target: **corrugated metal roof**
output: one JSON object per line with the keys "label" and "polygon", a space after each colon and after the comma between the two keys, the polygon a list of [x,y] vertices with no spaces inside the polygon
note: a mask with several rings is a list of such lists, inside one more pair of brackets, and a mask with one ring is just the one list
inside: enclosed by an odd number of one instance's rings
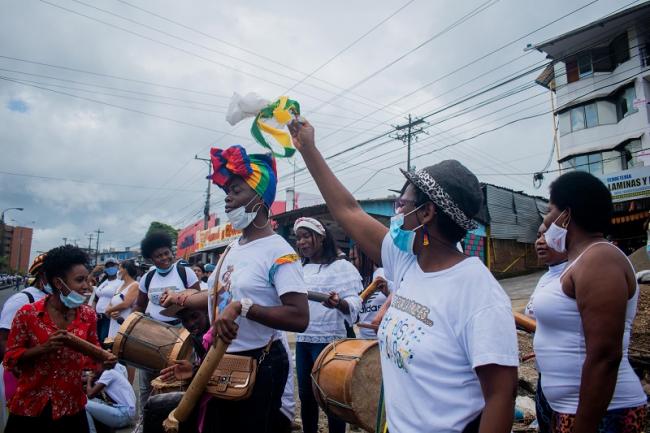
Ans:
{"label": "corrugated metal roof", "polygon": [[536,238],[538,228],[542,221],[542,209],[546,207],[546,201],[542,198],[530,196],[525,194],[487,184],[485,188],[488,214],[490,218],[490,237],[497,239],[508,239],[526,243],[533,243]]}

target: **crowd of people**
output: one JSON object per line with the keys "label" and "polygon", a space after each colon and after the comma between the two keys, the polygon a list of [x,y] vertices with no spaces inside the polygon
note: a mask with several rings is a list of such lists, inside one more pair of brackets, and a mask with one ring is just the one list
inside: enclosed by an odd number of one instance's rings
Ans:
{"label": "crowd of people", "polygon": [[[331,228],[318,219],[305,217],[294,221],[295,248],[273,230],[269,218],[277,184],[275,162],[271,156],[247,154],[241,146],[212,150],[213,182],[225,191],[226,214],[233,227],[243,234],[222,253],[218,263],[188,265],[174,256],[172,239],[166,233],[150,232],[141,242],[142,256],[152,264],[145,272],[132,261],[107,260],[103,266],[89,269],[86,253],[72,245],[59,246],[36,258],[29,273],[35,276],[34,285],[10,297],[0,315],[0,349],[4,360],[3,391],[9,411],[5,431],[88,432],[100,424],[116,429],[136,423],[139,432],[163,432],[163,421],[185,396],[182,391],[152,395],[152,381],[190,382],[218,340],[227,345],[226,354],[255,361],[254,384],[245,398],[230,399],[220,389],[205,392],[189,417],[180,421],[180,432],[289,432],[296,416],[294,384],[297,380],[301,424],[304,433],[318,432],[319,409],[312,387],[312,369],[323,350],[334,341],[350,337],[356,322],[368,324],[357,331],[360,338],[377,339],[382,369],[375,374],[382,384],[386,424],[377,428],[392,432],[508,433],[512,429],[519,359],[516,329],[509,298],[479,258],[467,256],[456,247],[470,229],[483,200],[478,178],[459,162],[451,160],[406,173],[388,229],[366,213],[333,173],[315,145],[313,127],[303,118],[289,125],[293,140],[337,223],[354,243],[347,260],[335,242]],[[612,212],[611,194],[597,178],[583,171],[561,175],[550,187],[550,207],[539,230],[536,247],[540,260],[548,266],[525,310],[537,322],[534,345],[539,376],[536,399],[539,430],[545,433],[644,432],[647,398],[626,356],[639,294],[634,269],[624,254],[605,239]],[[110,344],[133,311],[173,328],[188,330],[195,355],[158,371],[138,368],[139,412],[133,386],[137,369],[113,357],[100,364],[65,344],[71,334],[96,345]],[[328,413],[329,433],[346,432],[346,421]],[[376,282],[376,291],[363,300],[360,295],[371,282]],[[288,343],[287,332],[296,334],[295,358]]]}

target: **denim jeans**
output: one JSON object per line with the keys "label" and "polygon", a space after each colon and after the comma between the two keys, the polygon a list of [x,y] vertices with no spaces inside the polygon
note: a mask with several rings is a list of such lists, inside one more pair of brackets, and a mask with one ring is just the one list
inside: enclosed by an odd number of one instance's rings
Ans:
{"label": "denim jeans", "polygon": [[128,407],[120,405],[112,405],[97,399],[92,399],[87,401],[86,408],[90,433],[96,433],[94,419],[111,428],[122,428],[131,424],[133,420]]}
{"label": "denim jeans", "polygon": [[[312,389],[312,385],[311,372],[316,359],[321,352],[328,344],[326,343],[314,343],[296,342],[296,363],[299,391],[299,395],[301,403],[301,416],[304,433],[317,433],[318,427],[319,408]],[[330,433],[345,433],[346,423],[335,416],[328,415],[328,424]]]}

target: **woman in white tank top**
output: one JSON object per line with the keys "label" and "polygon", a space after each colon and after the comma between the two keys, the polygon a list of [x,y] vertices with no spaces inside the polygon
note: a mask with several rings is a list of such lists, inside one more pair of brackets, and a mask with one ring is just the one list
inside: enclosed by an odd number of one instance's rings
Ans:
{"label": "woman in white tank top", "polygon": [[630,366],[627,355],[632,322],[636,313],[638,294],[633,268],[626,256],[617,248],[605,240],[604,235],[609,226],[613,208],[609,191],[600,180],[588,173],[577,171],[562,175],[550,185],[550,210],[543,221],[548,229],[545,234],[546,243],[557,252],[568,252],[569,263],[561,276],[535,295],[535,312],[537,323],[534,346],[543,392],[552,408],[551,431],[555,433],[575,432],[640,433],[644,431],[646,411],[646,396],[637,377]]}

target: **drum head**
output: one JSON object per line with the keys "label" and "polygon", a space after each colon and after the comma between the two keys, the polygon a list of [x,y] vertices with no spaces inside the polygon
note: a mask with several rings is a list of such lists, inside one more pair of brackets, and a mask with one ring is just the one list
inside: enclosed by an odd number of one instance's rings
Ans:
{"label": "drum head", "polygon": [[353,410],[360,422],[360,426],[368,431],[375,432],[375,427],[381,387],[381,370],[379,350],[378,345],[376,344],[367,349],[359,361],[353,373],[350,391],[352,396],[351,403]]}

